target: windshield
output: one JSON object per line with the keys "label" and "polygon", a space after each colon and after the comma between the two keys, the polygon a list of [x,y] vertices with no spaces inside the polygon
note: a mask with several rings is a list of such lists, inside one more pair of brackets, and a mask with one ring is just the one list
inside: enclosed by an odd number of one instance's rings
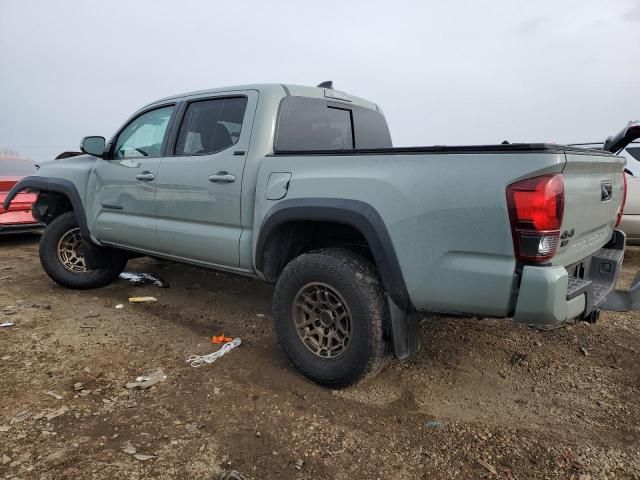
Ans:
{"label": "windshield", "polygon": [[626,152],[633,158],[638,161],[640,161],[640,147],[626,147]]}

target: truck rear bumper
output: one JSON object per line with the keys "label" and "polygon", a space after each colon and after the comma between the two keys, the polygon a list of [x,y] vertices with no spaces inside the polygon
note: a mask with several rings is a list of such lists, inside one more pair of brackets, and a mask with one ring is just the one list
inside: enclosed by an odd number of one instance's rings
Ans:
{"label": "truck rear bumper", "polygon": [[613,239],[609,244],[578,264],[567,268],[560,266],[524,266],[522,274],[513,321],[526,324],[540,326],[553,326],[578,317],[585,317],[600,306],[614,287],[620,272],[624,255],[625,236],[621,231],[615,231]]}

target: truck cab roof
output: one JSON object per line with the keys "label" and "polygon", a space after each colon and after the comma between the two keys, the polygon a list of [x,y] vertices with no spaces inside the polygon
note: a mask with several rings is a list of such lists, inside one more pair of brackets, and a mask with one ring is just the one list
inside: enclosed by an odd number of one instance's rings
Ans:
{"label": "truck cab roof", "polygon": [[341,91],[328,88],[289,84],[266,83],[264,84],[251,84],[231,86],[187,92],[163,98],[153,102],[146,107],[157,104],[173,100],[177,101],[188,98],[203,97],[214,94],[238,91],[255,90],[263,94],[283,97],[284,96],[298,96],[314,98],[323,98],[358,106],[380,112],[379,107],[374,103],[362,98]]}

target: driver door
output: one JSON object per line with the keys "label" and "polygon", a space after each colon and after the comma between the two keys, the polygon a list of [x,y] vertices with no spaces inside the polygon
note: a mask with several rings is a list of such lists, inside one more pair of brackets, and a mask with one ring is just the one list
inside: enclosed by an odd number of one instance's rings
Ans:
{"label": "driver door", "polygon": [[152,252],[158,249],[155,200],[156,192],[156,177],[165,151],[167,138],[175,109],[175,104],[161,106],[142,112],[125,125],[110,143],[106,159],[98,160],[93,176],[95,197],[93,225],[88,226],[98,241],[108,244]]}

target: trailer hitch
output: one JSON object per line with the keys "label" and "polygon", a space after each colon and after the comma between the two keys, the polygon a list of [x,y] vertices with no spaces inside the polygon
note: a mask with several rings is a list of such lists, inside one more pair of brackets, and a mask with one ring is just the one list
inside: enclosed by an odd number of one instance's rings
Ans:
{"label": "trailer hitch", "polygon": [[605,301],[600,307],[603,310],[623,312],[640,310],[640,272],[638,272],[633,280],[632,285],[628,290],[614,290],[608,294]]}

